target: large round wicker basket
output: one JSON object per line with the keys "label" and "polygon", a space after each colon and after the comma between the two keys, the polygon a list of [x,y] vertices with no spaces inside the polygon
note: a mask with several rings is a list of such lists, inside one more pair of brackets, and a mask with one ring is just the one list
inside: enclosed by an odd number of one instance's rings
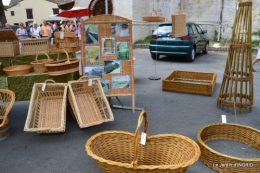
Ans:
{"label": "large round wicker basket", "polygon": [[224,173],[244,173],[251,172],[249,173],[259,172],[260,168],[260,158],[242,158],[230,156],[216,151],[207,146],[206,142],[213,140],[225,139],[226,140],[231,140],[245,143],[259,150],[260,148],[260,131],[256,129],[247,126],[235,124],[227,123],[215,123],[217,124],[212,124],[202,127],[197,136],[199,144],[201,151],[201,160],[209,167],[219,172]]}
{"label": "large round wicker basket", "polygon": [[96,134],[89,139],[86,144],[86,151],[96,162],[104,173],[125,173],[123,172],[132,173],[163,173],[168,172],[175,173],[179,173],[183,172],[200,157],[200,150],[197,144],[192,140],[187,137],[175,134],[164,134],[152,136],[147,136],[147,140],[145,145],[139,144],[140,138],[139,133],[143,118],[145,119],[144,132],[145,134],[148,127],[147,116],[143,110],[139,117],[135,134],[121,131],[109,131]]}
{"label": "large round wicker basket", "polygon": [[3,68],[3,70],[7,75],[8,76],[19,76],[24,75],[30,73],[32,69],[32,65],[13,65],[15,66],[10,66]]}

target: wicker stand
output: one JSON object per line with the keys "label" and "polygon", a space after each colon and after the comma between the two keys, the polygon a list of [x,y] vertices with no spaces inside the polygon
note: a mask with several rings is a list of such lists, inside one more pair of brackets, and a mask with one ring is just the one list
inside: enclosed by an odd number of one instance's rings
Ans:
{"label": "wicker stand", "polygon": [[244,112],[246,113],[249,107],[249,113],[252,109],[253,103],[253,86],[252,61],[251,39],[252,31],[252,0],[239,0],[238,9],[236,13],[233,29],[231,41],[228,57],[221,87],[217,100],[217,106],[222,108],[227,107],[227,112],[230,106],[231,108],[232,106],[234,113],[236,108],[239,108],[241,114],[241,108],[245,108]]}

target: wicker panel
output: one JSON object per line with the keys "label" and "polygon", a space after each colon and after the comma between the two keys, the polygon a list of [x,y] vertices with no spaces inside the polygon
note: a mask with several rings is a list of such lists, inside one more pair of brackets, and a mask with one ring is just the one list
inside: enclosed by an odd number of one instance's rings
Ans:
{"label": "wicker panel", "polygon": [[3,70],[7,75],[8,76],[19,76],[24,75],[30,73],[33,67],[31,66],[33,65],[13,65],[15,66],[10,66],[3,68]]}
{"label": "wicker panel", "polygon": [[172,17],[172,37],[175,38],[179,37],[186,36],[186,14],[184,13],[176,13],[178,14],[174,14],[170,17]]}
{"label": "wicker panel", "polygon": [[[52,80],[46,80],[45,83],[36,83],[34,84],[30,101],[29,109],[25,124],[24,131],[30,132],[47,133],[59,133],[65,131],[66,115],[66,109],[67,83],[56,83]],[[44,85],[46,86],[43,92],[42,90]],[[46,83],[50,81],[54,83]]]}
{"label": "wicker panel", "polygon": [[19,54],[20,50],[19,49],[19,44],[18,39],[13,30],[0,30],[0,57],[13,57]]}
{"label": "wicker panel", "polygon": [[81,128],[85,128],[91,126],[97,125],[102,123],[110,121],[114,121],[114,118],[109,104],[105,96],[99,79],[92,79],[92,85],[90,86],[88,85],[89,81],[87,80],[82,80],[82,78],[77,81],[69,81],[69,90],[68,99],[70,103],[71,107],[76,118],[79,126]]}
{"label": "wicker panel", "polygon": [[[152,22],[164,22],[165,21],[165,17],[159,16],[158,15],[156,11],[154,10],[153,10],[150,15],[151,16],[143,16],[142,20],[143,18],[143,21]],[[153,16],[153,13],[155,13],[155,16]]]}
{"label": "wicker panel", "polygon": [[216,80],[217,73],[198,72],[188,71],[184,71],[174,70],[171,74],[162,81],[162,90],[164,91],[168,91],[181,92],[195,94],[210,95],[208,96],[212,95]]}
{"label": "wicker panel", "polygon": [[209,167],[216,171],[223,173],[253,172],[258,172],[260,168],[260,158],[242,158],[230,156],[226,154],[220,153],[214,150],[207,146],[206,142],[213,140],[222,140],[220,139],[242,142],[256,148],[260,151],[260,131],[256,129],[246,126],[237,124],[223,123],[219,123],[215,124],[210,124],[202,127],[198,133],[198,140],[201,151],[201,160]]}
{"label": "wicker panel", "polygon": [[107,131],[96,134],[89,139],[86,144],[86,151],[96,162],[104,173],[121,173],[125,172],[130,173],[165,173],[163,172],[179,173],[183,172],[200,157],[200,147],[192,140],[184,136],[176,134],[163,134],[151,136],[147,135],[146,145],[144,146],[139,143],[140,139],[139,132],[140,134],[140,127],[144,118],[145,120],[144,133],[147,133],[148,124],[146,112],[142,111],[139,117],[136,130],[134,134],[122,131]]}
{"label": "wicker panel", "polygon": [[37,38],[33,39],[29,39],[21,40],[20,41],[22,45],[22,54],[25,55],[35,55],[39,53],[37,52],[44,52],[49,53],[49,39],[47,38]]}

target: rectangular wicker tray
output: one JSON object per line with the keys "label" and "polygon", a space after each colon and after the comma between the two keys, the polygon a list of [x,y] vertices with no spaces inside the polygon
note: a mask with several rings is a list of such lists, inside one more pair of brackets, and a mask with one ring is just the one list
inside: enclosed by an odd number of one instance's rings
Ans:
{"label": "rectangular wicker tray", "polygon": [[102,123],[110,121],[114,121],[114,118],[109,104],[104,93],[99,79],[90,79],[92,80],[92,84],[90,87],[88,83],[89,82],[88,80],[84,80],[81,78],[77,81],[69,81],[68,85],[69,89],[68,94],[68,99],[73,112],[72,112],[76,118],[79,126],[81,128],[85,128],[91,126],[97,125]]}
{"label": "rectangular wicker tray", "polygon": [[18,39],[13,30],[0,30],[0,57],[13,57],[19,54],[19,44]]}
{"label": "rectangular wicker tray", "polygon": [[[30,101],[29,109],[24,129],[24,131],[30,132],[47,133],[60,133],[65,131],[66,115],[67,88],[67,83],[56,83],[52,80],[46,80],[45,83],[36,83],[34,84]],[[42,91],[43,85],[46,85],[44,91]],[[54,83],[46,83],[49,81]]]}
{"label": "rectangular wicker tray", "polygon": [[181,92],[195,94],[208,95],[212,95],[216,80],[217,74],[215,73],[206,72],[202,72],[186,71],[174,70],[171,74],[162,81],[162,90],[164,91],[168,91]]}

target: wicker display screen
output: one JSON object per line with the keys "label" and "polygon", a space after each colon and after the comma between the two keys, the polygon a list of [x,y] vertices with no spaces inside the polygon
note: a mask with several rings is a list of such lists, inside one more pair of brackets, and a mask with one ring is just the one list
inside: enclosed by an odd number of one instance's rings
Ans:
{"label": "wicker display screen", "polygon": [[91,78],[100,78],[103,89],[106,96],[132,96],[132,103],[134,108],[134,79],[133,64],[132,41],[132,21],[128,19],[119,16],[111,15],[99,15],[90,18],[82,22],[81,27],[81,46],[82,68],[83,74]]}

